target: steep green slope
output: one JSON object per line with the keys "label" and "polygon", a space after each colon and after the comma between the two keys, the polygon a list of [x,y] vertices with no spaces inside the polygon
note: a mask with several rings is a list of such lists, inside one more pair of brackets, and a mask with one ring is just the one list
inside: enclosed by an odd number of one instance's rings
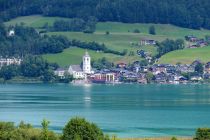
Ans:
{"label": "steep green slope", "polygon": [[171,64],[175,64],[179,62],[183,64],[191,64],[193,61],[198,59],[199,60],[203,62],[203,63],[210,62],[210,46],[207,47],[191,49],[187,49],[175,51],[168,53],[160,58],[159,62],[157,63]]}

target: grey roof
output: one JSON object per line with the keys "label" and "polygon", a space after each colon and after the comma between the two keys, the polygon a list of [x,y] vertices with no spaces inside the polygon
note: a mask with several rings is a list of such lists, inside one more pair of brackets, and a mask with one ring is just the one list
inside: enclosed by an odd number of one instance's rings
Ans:
{"label": "grey roof", "polygon": [[65,71],[65,69],[63,68],[59,68],[55,71]]}
{"label": "grey roof", "polygon": [[83,71],[80,65],[72,65],[69,67],[71,67],[73,71],[75,71],[79,72]]}

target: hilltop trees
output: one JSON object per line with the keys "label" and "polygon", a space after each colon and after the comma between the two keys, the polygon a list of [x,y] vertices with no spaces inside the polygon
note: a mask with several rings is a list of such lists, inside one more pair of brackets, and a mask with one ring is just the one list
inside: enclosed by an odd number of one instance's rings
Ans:
{"label": "hilltop trees", "polygon": [[[88,18],[93,17],[101,21],[115,21],[128,23],[154,23],[173,24],[179,26],[198,29],[203,28],[210,29],[210,15],[207,13],[210,13],[210,1],[204,0],[196,0],[192,1],[188,0],[157,0],[159,1],[153,0],[115,0],[30,0],[32,1],[24,0],[2,0],[0,3],[0,16],[2,20],[6,21],[12,18],[19,16],[23,16],[35,14],[40,14],[46,16],[58,16],[72,18],[79,18],[88,21]],[[87,32],[90,29],[86,29]]]}

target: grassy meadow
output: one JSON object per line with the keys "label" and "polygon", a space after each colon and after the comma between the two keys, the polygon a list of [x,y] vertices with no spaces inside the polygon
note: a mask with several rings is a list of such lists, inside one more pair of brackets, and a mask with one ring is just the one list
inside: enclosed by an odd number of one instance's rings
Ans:
{"label": "grassy meadow", "polygon": [[209,62],[210,60],[210,46],[206,47],[200,48],[189,49],[179,50],[168,53],[161,57],[158,63],[164,63],[175,64],[179,62],[183,64],[191,64],[193,61],[198,59],[199,60],[203,62],[204,63]]}
{"label": "grassy meadow", "polygon": [[[69,64],[80,64],[82,61],[82,56],[84,55],[85,51],[84,49],[78,48],[69,48],[67,49],[61,53],[55,54],[50,54],[44,55],[42,56],[50,62],[55,62],[59,64],[60,66],[65,67],[69,66]],[[100,58],[105,57],[110,61],[114,61],[115,62],[119,61],[119,62],[124,59],[126,59],[121,56],[110,54],[105,54],[101,52],[98,52],[90,50],[88,51],[91,57],[92,56],[93,56],[92,59],[96,60]]]}
{"label": "grassy meadow", "polygon": [[[124,49],[128,49],[128,54],[124,57],[119,56],[111,54],[107,54],[90,51],[90,53],[93,59],[97,59],[100,58],[105,57],[112,61],[116,63],[120,61],[130,63],[136,60],[142,60],[136,53],[137,50],[145,50],[149,52],[154,56],[157,52],[157,48],[153,46],[143,46],[145,47],[135,46],[131,45],[131,43],[139,43],[141,38],[146,38],[153,39],[159,41],[165,40],[166,38],[175,39],[179,38],[184,39],[184,35],[194,35],[200,38],[204,38],[206,35],[210,35],[210,30],[196,30],[184,28],[166,24],[165,25],[161,24],[134,24],[111,22],[99,22],[96,26],[96,32],[93,34],[87,34],[80,32],[49,32],[46,34],[53,35],[63,35],[71,39],[77,39],[83,41],[89,42],[94,41],[100,43],[104,43],[108,48],[119,51],[123,51]],[[51,62],[56,62],[62,66],[68,66],[69,64],[73,64],[81,62],[81,58],[84,53],[85,49],[74,48],[70,48],[72,49],[67,49],[63,52],[59,54],[49,54],[42,56],[46,59]],[[68,18],[52,17],[45,17],[37,15],[33,16],[20,17],[5,23],[7,26],[12,25],[23,23],[27,26],[30,26],[39,29],[45,24],[48,23],[49,26],[52,26],[53,22],[58,19],[69,20]],[[179,61],[183,60],[183,63],[190,61],[195,58],[200,57],[205,60],[210,58],[203,56],[201,51],[197,53],[197,49],[193,50],[187,49],[182,51],[186,54],[185,60],[181,58],[183,53],[171,53],[167,54],[160,59],[160,62],[171,62],[175,63]],[[156,30],[156,35],[149,35],[148,30],[151,25],[155,26]],[[140,33],[132,33],[136,29],[140,30]],[[134,52],[134,55],[129,56],[130,52]],[[189,57],[192,56],[191,50],[196,57]],[[110,34],[108,35],[106,34],[107,30]],[[177,61],[175,60],[177,57]]]}

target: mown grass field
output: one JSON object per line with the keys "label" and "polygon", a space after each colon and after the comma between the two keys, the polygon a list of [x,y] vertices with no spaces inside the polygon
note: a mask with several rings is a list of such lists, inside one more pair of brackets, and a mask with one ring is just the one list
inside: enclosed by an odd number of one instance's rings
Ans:
{"label": "mown grass field", "polygon": [[164,63],[171,64],[175,64],[179,62],[183,64],[191,64],[193,61],[198,59],[199,60],[203,62],[203,63],[210,62],[210,46],[207,47],[191,49],[187,49],[175,51],[168,53],[161,57],[158,63]]}
{"label": "mown grass field", "polygon": [[[182,38],[183,40],[185,35],[194,35],[200,38],[204,38],[206,35],[210,35],[210,30],[195,30],[184,28],[177,27],[172,25],[154,24],[132,24],[112,22],[102,22],[104,23],[99,22],[96,27],[96,32],[93,34],[85,34],[81,32],[49,32],[48,35],[64,35],[71,39],[77,39],[83,41],[89,42],[94,41],[100,43],[104,43],[108,48],[119,51],[123,51],[124,49],[128,49],[128,55],[124,57],[119,56],[115,55],[100,53],[100,56],[98,53],[91,51],[91,56],[95,59],[105,57],[112,61],[116,63],[120,61],[130,63],[136,60],[142,60],[136,53],[137,50],[145,50],[149,52],[154,56],[157,52],[156,48],[152,46],[137,47],[131,45],[131,42],[135,43],[139,43],[141,38],[148,38],[153,39],[159,41],[165,40],[166,38],[175,39]],[[50,55],[44,55],[44,58],[51,62],[56,62],[62,66],[66,66],[77,62],[78,63],[85,50],[79,49],[66,49],[63,53],[59,54]],[[38,29],[42,27],[46,22],[51,27],[54,21],[59,19],[70,20],[66,18],[52,17],[44,17],[37,15],[33,16],[20,17],[7,22],[6,21],[6,25],[14,25],[23,22],[26,26],[30,26]],[[174,59],[179,58],[179,52],[175,55],[165,55],[169,63]],[[155,26],[156,30],[156,35],[149,35],[148,30],[151,25]],[[196,55],[201,57],[201,59],[208,59],[208,57],[204,57],[200,53],[195,51]],[[184,63],[192,60],[195,57],[187,58],[182,62]],[[191,55],[189,49],[184,50],[184,51],[188,57],[188,50],[189,52],[189,56]],[[167,62],[164,55],[160,62]],[[132,33],[136,29],[140,30],[141,33]],[[134,52],[135,56],[129,56],[129,52]],[[111,34],[106,35],[107,30]]]}
{"label": "mown grass field", "polygon": [[[64,51],[64,52],[56,54],[50,54],[44,55],[42,56],[50,62],[55,62],[59,64],[60,66],[64,67],[68,67],[70,63],[71,64],[80,64],[82,61],[82,57],[85,53],[85,50],[80,48],[69,48]],[[115,62],[120,61],[124,59],[126,59],[121,56],[110,54],[105,54],[101,52],[99,52],[88,50],[90,51],[88,51],[93,60],[96,60],[100,58],[105,57],[110,61],[114,61]],[[130,59],[129,57],[128,59]]]}

